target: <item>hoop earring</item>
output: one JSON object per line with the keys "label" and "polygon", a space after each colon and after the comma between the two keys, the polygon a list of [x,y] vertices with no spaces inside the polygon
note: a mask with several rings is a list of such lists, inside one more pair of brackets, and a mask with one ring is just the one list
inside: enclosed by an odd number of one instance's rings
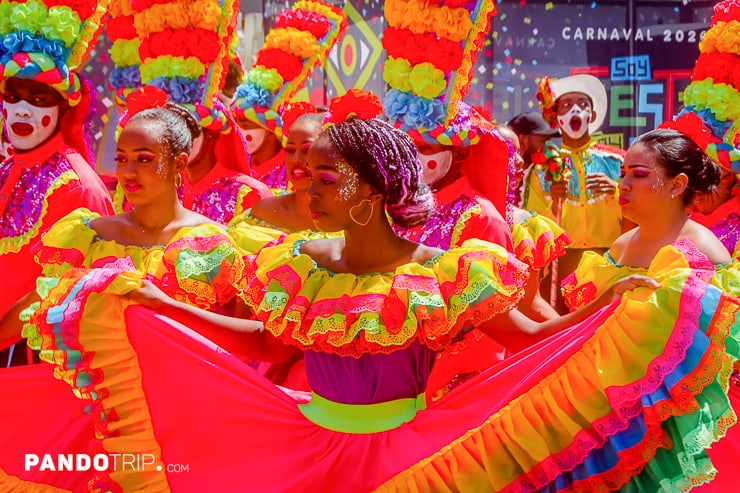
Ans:
{"label": "hoop earring", "polygon": [[183,179],[181,173],[177,173],[175,179],[175,185],[178,190],[183,184]]}
{"label": "hoop earring", "polygon": [[[349,211],[349,215],[353,222],[360,226],[365,226],[368,224],[374,213],[374,204],[368,199],[363,199],[362,201],[355,205],[351,207]],[[354,212],[355,208],[362,206],[365,202],[369,203],[371,208],[369,216],[366,221],[362,222],[356,220],[354,216]]]}

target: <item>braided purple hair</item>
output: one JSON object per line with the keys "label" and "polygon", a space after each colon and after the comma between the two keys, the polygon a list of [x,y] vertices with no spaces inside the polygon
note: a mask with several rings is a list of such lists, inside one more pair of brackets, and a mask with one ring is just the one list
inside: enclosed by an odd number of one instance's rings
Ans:
{"label": "braided purple hair", "polygon": [[425,222],[434,206],[434,200],[430,190],[421,182],[422,168],[416,147],[409,136],[385,122],[377,119],[363,119],[355,118],[333,124],[324,130],[322,137],[326,135],[348,164],[354,168],[362,179],[384,195],[387,211],[394,223],[404,227],[412,227]]}

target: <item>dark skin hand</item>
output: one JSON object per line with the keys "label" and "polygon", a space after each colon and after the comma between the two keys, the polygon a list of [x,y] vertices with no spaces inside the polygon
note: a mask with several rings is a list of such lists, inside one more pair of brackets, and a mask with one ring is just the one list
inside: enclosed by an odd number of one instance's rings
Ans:
{"label": "dark skin hand", "polygon": [[147,307],[155,309],[159,313],[187,325],[191,323],[203,323],[242,333],[245,339],[251,345],[249,356],[267,362],[282,362],[293,354],[294,347],[286,345],[264,330],[264,326],[261,322],[240,317],[228,316],[207,311],[203,309],[172,299],[151,282],[143,279],[141,288],[128,295],[129,299]]}

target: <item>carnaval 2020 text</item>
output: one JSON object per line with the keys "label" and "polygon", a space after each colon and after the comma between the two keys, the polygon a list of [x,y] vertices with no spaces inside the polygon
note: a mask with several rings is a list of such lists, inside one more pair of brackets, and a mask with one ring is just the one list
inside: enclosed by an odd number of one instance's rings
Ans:
{"label": "carnaval 2020 text", "polygon": [[668,43],[697,43],[703,39],[706,30],[690,30],[659,28],[640,28],[634,29],[630,28],[588,27],[580,27],[564,26],[561,32],[563,40],[586,41],[628,41],[632,40],[637,41],[662,41]]}

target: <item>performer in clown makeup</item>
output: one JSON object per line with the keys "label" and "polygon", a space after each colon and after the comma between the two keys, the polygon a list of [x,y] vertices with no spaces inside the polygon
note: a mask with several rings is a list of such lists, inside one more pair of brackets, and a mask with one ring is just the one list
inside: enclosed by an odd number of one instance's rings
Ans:
{"label": "performer in clown makeup", "polygon": [[[438,205],[437,210],[426,223],[410,229],[397,227],[397,233],[407,238],[415,240],[434,247],[447,248],[458,246],[467,239],[476,238],[499,244],[513,252],[513,246],[509,227],[503,217],[504,207],[500,211],[489,197],[477,190],[468,176],[468,171],[477,157],[476,148],[467,141],[462,145],[445,145],[438,143],[433,143],[420,132],[410,132],[419,152],[419,157],[422,164],[422,180],[433,192]],[[492,133],[484,135],[482,139],[493,143],[484,142],[481,148],[491,149],[496,145],[497,139]],[[479,127],[469,121],[465,124],[471,135]],[[466,108],[469,114],[473,113],[474,119],[479,115],[473,110]]]}
{"label": "performer in clown makeup", "polygon": [[[581,74],[550,81],[546,77],[540,87],[540,93],[543,109],[543,116],[553,128],[559,128],[562,135],[562,146],[559,152],[565,167],[564,180],[556,182],[549,180],[544,169],[538,171],[538,179],[531,179],[529,192],[522,207],[559,220],[560,225],[573,241],[560,261],[558,270],[560,280],[573,271],[586,251],[604,252],[621,233],[633,225],[628,221],[623,222],[617,188],[624,151],[595,142],[591,136],[602,124],[606,116],[607,98],[604,86],[596,77]],[[555,307],[562,313],[567,310],[560,293]],[[542,285],[545,292],[550,290],[550,281],[547,277]]]}
{"label": "performer in clown makeup", "polygon": [[282,143],[274,131],[242,115],[236,110],[234,117],[245,143],[249,158],[250,166],[255,177],[272,189],[279,190],[287,189],[288,179],[285,167],[285,154]]}
{"label": "performer in clown makeup", "polygon": [[18,315],[29,303],[40,270],[33,257],[32,246],[42,232],[72,210],[83,207],[104,215],[114,213],[108,190],[87,160],[88,154],[83,135],[82,122],[86,114],[89,95],[84,85],[79,85],[71,96],[43,83],[17,75],[3,80],[0,86],[3,103],[3,114],[7,135],[14,152],[0,167],[0,271],[5,275],[0,290],[0,367],[27,362],[26,350],[15,343],[21,340],[21,322]]}

